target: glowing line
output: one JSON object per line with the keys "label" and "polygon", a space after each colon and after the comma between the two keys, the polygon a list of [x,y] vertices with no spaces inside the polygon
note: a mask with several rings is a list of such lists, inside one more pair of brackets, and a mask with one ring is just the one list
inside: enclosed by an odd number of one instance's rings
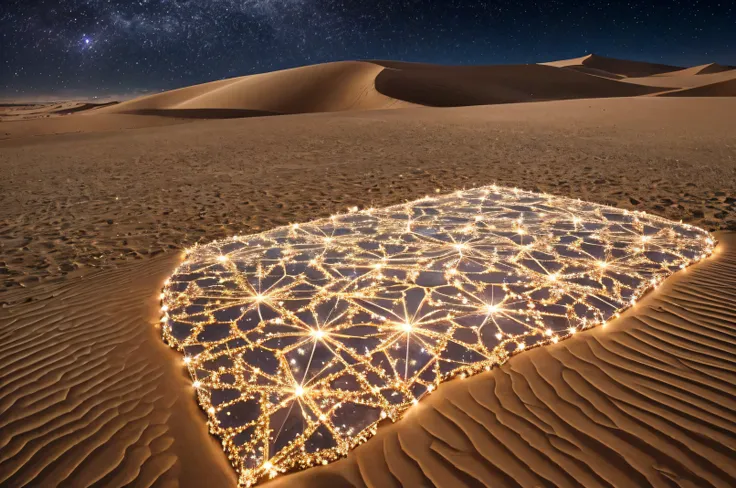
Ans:
{"label": "glowing line", "polygon": [[[703,230],[653,217],[555,197],[492,186],[377,210],[357,212],[252,236],[195,247],[162,291],[162,331],[167,341],[187,354],[185,363],[196,381],[198,397],[209,416],[210,430],[222,437],[224,447],[240,472],[240,484],[249,484],[293,467],[329,463],[373,434],[378,420],[361,423],[361,407],[395,419],[417,401],[420,393],[453,376],[473,374],[505,361],[514,342],[519,350],[562,339],[570,333],[602,323],[632,304],[642,293],[674,270],[711,253],[715,244]],[[255,401],[255,419],[224,428],[216,413],[246,401]],[[271,452],[297,402],[303,417],[293,439],[271,456]],[[325,428],[335,446],[309,451],[307,441],[318,428]],[[420,284],[419,276],[425,270],[442,276],[435,284]],[[285,410],[287,414],[273,438],[270,417]],[[212,396],[218,390],[237,394],[213,407]],[[498,343],[482,333],[489,323],[497,329]],[[651,252],[665,251],[667,257],[659,261]],[[502,287],[503,298],[495,299],[495,288]],[[402,356],[405,363],[403,379],[398,368]],[[310,369],[317,359],[324,360],[315,372]],[[417,369],[410,378],[408,372],[413,361]],[[241,329],[239,321],[253,321]]]}

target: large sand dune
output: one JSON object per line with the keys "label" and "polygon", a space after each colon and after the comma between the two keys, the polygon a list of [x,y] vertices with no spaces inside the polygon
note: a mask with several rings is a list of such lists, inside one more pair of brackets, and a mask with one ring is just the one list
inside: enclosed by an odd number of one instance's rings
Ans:
{"label": "large sand dune", "polygon": [[736,73],[731,78],[726,80],[683,90],[675,91],[662,94],[662,96],[698,97],[732,97],[736,96]]}
{"label": "large sand dune", "polygon": [[[688,68],[681,68],[673,66],[622,60],[594,55],[588,55],[579,58],[543,63],[543,65],[576,71],[599,77],[617,80],[623,83],[655,88],[661,93],[667,93],[673,90],[698,87],[719,83],[730,80],[736,79],[736,68],[715,63],[706,64]],[[721,88],[699,90],[693,93],[703,93],[695,96],[732,96],[730,90]],[[688,96],[686,91],[682,91],[682,96]]]}
{"label": "large sand dune", "polygon": [[634,96],[662,91],[652,87],[641,87],[620,83],[567,70],[561,70],[539,65],[522,65],[466,67],[378,61],[374,62],[337,62],[218,81],[184,88],[129,101],[98,111],[102,113],[120,113],[202,118],[224,118],[297,113],[396,108],[415,105],[436,106],[460,106],[580,98],[598,98]]}
{"label": "large sand dune", "polygon": [[225,118],[232,116],[248,116],[392,108],[410,105],[393,98],[385,96],[376,91],[374,80],[383,68],[375,64],[363,62],[337,62],[217,81],[157,94],[125,102],[103,111],[109,113],[170,114],[175,116]]}
{"label": "large sand dune", "polygon": [[463,67],[445,66],[411,63],[378,61],[386,69],[378,74],[376,81],[376,89],[388,96],[427,106],[460,106],[583,98],[600,98],[634,96],[657,92],[658,88],[640,87],[636,88],[610,80],[568,70],[562,70],[540,65],[514,65]]}
{"label": "large sand dune", "polygon": [[736,70],[736,67],[732,66],[727,66],[716,63],[707,63],[709,64],[700,65],[680,70],[654,75],[656,77],[664,77],[677,76],[675,77],[694,75],[702,75],[720,73],[728,71]]}
{"label": "large sand dune", "polygon": [[708,73],[704,74],[695,73],[688,70],[683,70],[681,74],[669,73],[665,75],[622,79],[621,82],[657,87],[667,87],[675,89],[680,88],[691,88],[716,84],[725,81],[736,79],[736,70],[725,70],[721,72]]}
{"label": "large sand dune", "polygon": [[[390,61],[347,61],[322,64],[210,82],[146,96],[108,106],[75,102],[16,106],[10,105],[0,108],[0,119],[22,121],[7,127],[0,138],[70,132],[84,132],[152,126],[166,123],[164,119],[222,119],[305,113],[374,110],[420,106],[450,107],[572,99],[644,96],[717,83],[736,78],[736,70],[729,67],[713,64],[684,69],[672,66],[614,59],[589,54],[580,58],[533,65],[450,66]],[[65,121],[39,125],[28,119],[51,118],[65,115]],[[116,120],[109,116],[137,115],[158,116]],[[715,89],[711,93],[728,95],[729,90]]]}
{"label": "large sand dune", "polygon": [[542,63],[544,65],[562,68],[578,68],[582,67],[591,70],[595,70],[599,73],[606,73],[619,76],[630,77],[641,77],[654,75],[671,72],[683,69],[682,67],[653,63],[625,60],[605,57],[594,54],[590,54],[583,57]]}

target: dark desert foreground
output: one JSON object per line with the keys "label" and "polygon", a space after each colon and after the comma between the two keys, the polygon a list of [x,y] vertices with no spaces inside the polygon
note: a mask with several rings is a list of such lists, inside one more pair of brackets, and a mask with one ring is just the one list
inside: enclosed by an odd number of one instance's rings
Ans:
{"label": "dark desert foreground", "polygon": [[466,380],[447,382],[398,423],[380,426],[377,436],[335,464],[276,478],[273,486],[734,486],[736,443],[736,237],[736,102],[732,90],[735,70],[705,66],[678,74],[678,67],[629,65],[586,57],[559,66],[469,68],[463,77],[447,68],[384,62],[300,68],[297,79],[281,72],[218,82],[105,107],[0,123],[0,424],[0,486],[235,486],[236,478],[216,439],[209,435],[179,355],[163,345],[158,328],[158,293],[188,246],[226,236],[251,233],[346,211],[348,207],[381,207],[435,193],[495,183],[649,212],[714,230],[720,243],[715,256],[678,274],[605,329],[588,330],[558,344],[521,353],[501,367]]}

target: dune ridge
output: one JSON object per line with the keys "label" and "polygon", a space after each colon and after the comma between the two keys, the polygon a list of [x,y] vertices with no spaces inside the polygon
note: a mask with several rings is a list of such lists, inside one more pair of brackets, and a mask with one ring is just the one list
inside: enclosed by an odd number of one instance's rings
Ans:
{"label": "dune ridge", "polygon": [[626,84],[569,70],[559,70],[549,66],[535,65],[461,66],[446,66],[388,61],[375,61],[386,68],[376,77],[376,89],[387,96],[426,106],[462,106],[585,98],[602,98],[635,96],[653,93],[662,90],[655,87],[640,87]]}
{"label": "dune ridge", "polygon": [[[714,63],[690,68],[615,59],[591,54],[580,58],[527,65],[456,66],[379,60],[332,62],[209,82],[145,96],[120,103],[86,104],[75,102],[28,106],[6,105],[0,113],[0,118],[17,121],[77,114],[85,117],[70,117],[62,124],[49,123],[40,128],[30,123],[12,131],[39,134],[76,131],[88,132],[98,125],[92,120],[101,120],[101,127],[130,127],[130,121],[116,123],[103,117],[133,115],[173,119],[217,119],[259,117],[272,115],[377,110],[423,106],[452,107],[558,100],[646,96],[678,89],[696,87],[736,78],[736,69]],[[161,124],[141,122],[140,127]]]}
{"label": "dune ridge", "polygon": [[95,111],[101,113],[152,115],[191,118],[222,118],[285,114],[402,108],[420,105],[445,107],[582,98],[601,98],[646,95],[665,89],[624,84],[574,71],[560,70],[538,65],[479,66],[447,66],[387,61],[346,61],[297,68],[212,82],[139,98]]}
{"label": "dune ridge", "polygon": [[733,78],[718,82],[686,89],[664,93],[659,96],[697,97],[731,97],[736,96],[736,72]]}
{"label": "dune ridge", "polygon": [[393,108],[410,105],[377,92],[374,87],[374,79],[383,68],[372,63],[352,61],[309,66],[212,82],[135,99],[101,111],[103,113],[127,113],[132,114],[155,110],[157,115],[165,114],[167,110],[245,110],[273,114],[287,114]]}
{"label": "dune ridge", "polygon": [[[688,68],[607,58],[595,55],[589,55],[579,58],[550,62],[541,64],[567,70],[573,70],[594,76],[616,80],[623,84],[630,84],[655,88],[662,94],[678,90],[716,84],[736,78],[736,68],[715,63],[706,64]],[[731,90],[716,88],[701,91],[702,95],[691,96],[730,96]],[[690,96],[685,94],[680,96]]]}
{"label": "dune ridge", "polygon": [[728,487],[736,485],[736,467],[731,461],[736,453],[736,331],[732,328],[736,315],[736,234],[722,234],[718,254],[678,275],[606,328],[593,329],[555,345],[540,347],[521,354],[495,370],[464,380],[448,381],[398,423],[382,426],[375,437],[332,465],[286,476],[266,486],[279,487],[355,486],[378,487],[421,486],[541,486],[572,487],[651,486]]}
{"label": "dune ridge", "polygon": [[539,64],[561,68],[577,68],[582,67],[626,77],[642,77],[682,70],[682,67],[655,63],[632,61],[606,57],[594,54],[589,54],[582,57],[542,63]]}
{"label": "dune ridge", "polygon": [[685,73],[680,75],[672,74],[635,78],[624,78],[620,82],[640,85],[662,87],[668,87],[670,90],[666,90],[661,93],[664,93],[673,89],[679,89],[692,88],[716,84],[725,81],[736,79],[736,70],[727,70],[722,72],[702,74]]}
{"label": "dune ridge", "polygon": [[676,71],[654,75],[652,76],[659,77],[677,76],[690,75],[700,75],[720,73],[727,71],[731,71],[736,69],[736,67],[723,65],[716,63],[707,63],[709,64],[700,65]]}

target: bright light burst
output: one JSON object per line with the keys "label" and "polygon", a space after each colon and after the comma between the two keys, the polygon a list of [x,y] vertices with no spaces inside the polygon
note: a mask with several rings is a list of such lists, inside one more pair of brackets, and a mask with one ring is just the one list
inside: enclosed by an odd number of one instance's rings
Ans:
{"label": "bright light burst", "polygon": [[502,363],[513,353],[563,338],[606,321],[635,303],[644,292],[675,271],[710,254],[715,243],[705,231],[652,216],[573,200],[492,186],[375,210],[356,211],[309,223],[280,228],[258,235],[231,238],[194,249],[164,287],[162,309],[164,338],[183,353],[212,432],[218,435],[244,486],[293,468],[327,464],[371,436],[381,418],[395,419],[443,381],[457,375],[464,377]]}

